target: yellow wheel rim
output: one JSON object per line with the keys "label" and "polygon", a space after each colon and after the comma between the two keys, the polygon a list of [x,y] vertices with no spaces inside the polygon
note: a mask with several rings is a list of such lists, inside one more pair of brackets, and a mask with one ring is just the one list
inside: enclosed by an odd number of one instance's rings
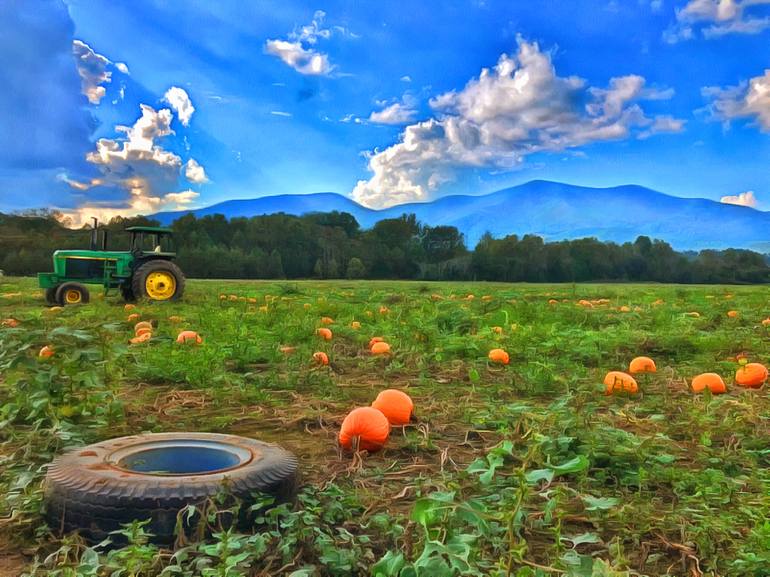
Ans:
{"label": "yellow wheel rim", "polygon": [[151,272],[147,277],[145,283],[146,292],[149,297],[154,300],[166,300],[172,298],[176,291],[176,280],[174,276],[167,272],[159,272]]}
{"label": "yellow wheel rim", "polygon": [[80,291],[73,289],[68,289],[65,294],[65,302],[68,304],[76,304],[82,302],[82,295]]}

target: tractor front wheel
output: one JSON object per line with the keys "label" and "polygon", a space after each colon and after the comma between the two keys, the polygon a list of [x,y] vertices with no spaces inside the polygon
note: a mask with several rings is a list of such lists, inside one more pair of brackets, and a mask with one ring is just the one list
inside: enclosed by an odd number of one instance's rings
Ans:
{"label": "tractor front wheel", "polygon": [[161,260],[151,260],[138,267],[134,272],[131,284],[131,290],[135,298],[144,298],[156,301],[176,300],[182,296],[185,285],[185,277],[180,268],[171,261]]}
{"label": "tractor front wheel", "polygon": [[56,302],[62,306],[76,304],[84,304],[89,302],[90,298],[90,294],[88,290],[83,284],[75,282],[64,282],[56,289],[55,298]]}

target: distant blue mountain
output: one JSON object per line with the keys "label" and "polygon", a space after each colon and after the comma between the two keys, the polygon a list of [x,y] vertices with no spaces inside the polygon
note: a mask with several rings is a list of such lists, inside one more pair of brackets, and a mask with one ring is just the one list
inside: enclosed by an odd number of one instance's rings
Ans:
{"label": "distant blue mountain", "polygon": [[632,241],[639,235],[665,240],[679,250],[697,250],[705,248],[749,248],[766,251],[770,248],[770,214],[747,207],[724,204],[710,200],[674,197],[639,186],[627,185],[609,188],[592,188],[545,181],[532,181],[518,186],[479,196],[446,196],[431,202],[403,204],[381,210],[368,209],[341,195],[333,193],[271,196],[248,200],[231,200],[205,208],[189,211],[158,213],[152,217],[167,225],[184,214],[192,213],[199,217],[212,214],[223,214],[226,218],[247,217],[281,212],[294,215],[335,210],[351,213],[366,229],[379,220],[413,212],[423,224],[456,226],[465,236],[468,246],[473,247],[486,231],[499,238],[509,234],[536,234],[549,241],[589,237],[618,242]]}

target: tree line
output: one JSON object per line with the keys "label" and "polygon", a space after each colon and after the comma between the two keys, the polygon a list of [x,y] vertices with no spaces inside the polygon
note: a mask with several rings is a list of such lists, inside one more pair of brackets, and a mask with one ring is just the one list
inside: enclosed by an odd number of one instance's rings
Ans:
{"label": "tree line", "polygon": [[[179,264],[188,276],[196,278],[268,278],[473,280],[519,282],[651,281],[671,283],[770,283],[770,269],[766,255],[738,249],[678,253],[668,243],[643,236],[622,244],[588,238],[550,243],[535,235],[511,235],[498,239],[485,234],[473,250],[469,250],[457,228],[450,226],[430,226],[420,223],[412,213],[380,221],[364,231],[352,215],[337,211],[296,216],[277,214],[227,220],[223,215],[183,216],[173,223]],[[51,269],[51,254],[56,249],[87,248],[90,228],[70,229],[63,225],[60,215],[45,210],[18,215],[0,215],[0,269],[9,275],[29,275]],[[128,246],[127,226],[159,224],[145,217],[127,218],[116,217],[104,226],[109,232],[109,249],[122,250]]]}

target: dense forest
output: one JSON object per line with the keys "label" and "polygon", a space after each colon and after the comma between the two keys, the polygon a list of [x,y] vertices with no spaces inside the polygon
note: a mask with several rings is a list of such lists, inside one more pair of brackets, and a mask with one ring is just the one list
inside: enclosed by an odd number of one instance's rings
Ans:
{"label": "dense forest", "polygon": [[[198,219],[191,214],[177,220],[173,225],[180,266],[190,278],[344,278],[558,282],[609,281],[647,281],[685,283],[770,283],[770,267],[765,256],[748,250],[703,250],[698,253],[678,253],[665,242],[641,236],[632,243],[619,244],[588,238],[568,241],[546,242],[536,235],[510,236],[497,240],[486,234],[472,251],[468,248],[456,227],[422,225],[412,214],[380,221],[365,231],[349,213],[334,212],[310,214],[300,217],[282,214],[230,219],[218,214]],[[28,275],[51,269],[51,254],[55,249],[88,247],[89,227],[75,230],[64,227],[56,213],[40,211],[21,215],[0,215],[0,269],[9,275]],[[105,226],[110,232],[109,249],[122,250],[128,245],[125,226],[156,223],[143,217],[127,219],[117,218]]]}

